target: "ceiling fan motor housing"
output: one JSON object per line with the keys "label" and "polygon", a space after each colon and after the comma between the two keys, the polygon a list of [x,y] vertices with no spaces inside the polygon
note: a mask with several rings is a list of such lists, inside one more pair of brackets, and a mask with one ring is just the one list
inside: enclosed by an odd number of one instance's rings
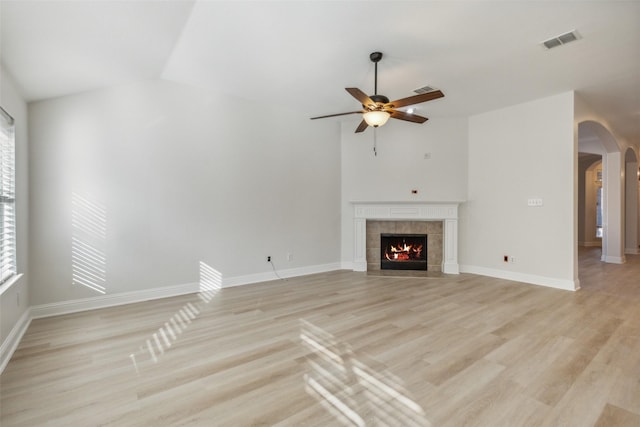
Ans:
{"label": "ceiling fan motor housing", "polygon": [[[390,99],[383,95],[379,95],[375,94],[377,95],[372,95],[368,98],[375,102],[377,107],[381,107],[383,106],[379,104],[388,104]],[[363,107],[367,108],[371,108],[369,106],[365,105],[363,105]]]}

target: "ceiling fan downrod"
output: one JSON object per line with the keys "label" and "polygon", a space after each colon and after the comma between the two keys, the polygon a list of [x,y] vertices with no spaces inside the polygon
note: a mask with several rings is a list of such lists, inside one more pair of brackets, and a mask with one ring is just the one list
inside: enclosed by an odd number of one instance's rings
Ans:
{"label": "ceiling fan downrod", "polygon": [[383,110],[382,105],[389,103],[389,99],[383,95],[378,95],[377,90],[377,68],[378,62],[382,59],[383,55],[381,52],[374,52],[370,54],[370,59],[374,64],[374,94],[369,97],[375,104],[368,106],[363,103],[363,107],[368,108],[371,110]]}
{"label": "ceiling fan downrod", "polygon": [[370,54],[370,60],[375,63],[374,64],[375,69],[374,80],[374,95],[377,95],[377,66],[378,62],[382,59],[383,54],[380,52],[374,52]]}

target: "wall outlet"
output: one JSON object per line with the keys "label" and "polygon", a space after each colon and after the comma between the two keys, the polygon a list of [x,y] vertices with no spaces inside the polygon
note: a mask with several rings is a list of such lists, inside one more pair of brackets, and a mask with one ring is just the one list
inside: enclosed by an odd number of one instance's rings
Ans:
{"label": "wall outlet", "polygon": [[504,255],[503,257],[503,261],[506,263],[507,262],[509,262],[509,257],[508,255]]}
{"label": "wall outlet", "polygon": [[516,258],[514,256],[510,256],[509,258],[509,262],[511,263],[515,263],[516,262]]}
{"label": "wall outlet", "polygon": [[267,262],[271,262],[271,256],[267,256]]}
{"label": "wall outlet", "polygon": [[287,252],[287,256],[286,254],[287,260],[289,262],[291,262],[293,258],[293,256],[292,252]]}

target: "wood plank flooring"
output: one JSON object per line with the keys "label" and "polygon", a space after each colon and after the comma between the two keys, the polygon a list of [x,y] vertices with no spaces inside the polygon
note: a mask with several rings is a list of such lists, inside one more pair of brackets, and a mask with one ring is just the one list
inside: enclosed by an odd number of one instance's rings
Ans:
{"label": "wood plank flooring", "polygon": [[582,290],[575,293],[466,274],[437,278],[390,278],[343,271],[227,289],[33,321],[0,379],[0,424],[4,426],[385,426],[640,426],[640,256],[629,256],[626,266],[599,263],[597,248],[580,252]]}

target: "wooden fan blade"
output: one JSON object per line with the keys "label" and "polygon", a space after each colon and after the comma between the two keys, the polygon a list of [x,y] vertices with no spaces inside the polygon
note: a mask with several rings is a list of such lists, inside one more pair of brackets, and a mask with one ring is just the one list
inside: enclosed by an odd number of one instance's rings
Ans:
{"label": "wooden fan blade", "polygon": [[345,88],[345,90],[349,93],[361,103],[362,105],[367,106],[375,106],[376,105],[374,101],[367,95],[363,92],[357,88]]}
{"label": "wooden fan blade", "polygon": [[439,90],[435,91],[408,97],[393,101],[385,105],[385,107],[392,108],[398,108],[410,105],[412,105],[432,100],[444,97],[444,94]]}
{"label": "wooden fan blade", "polygon": [[358,127],[357,128],[355,132],[355,133],[359,133],[365,131],[368,126],[368,125],[365,120],[362,120]]}
{"label": "wooden fan blade", "polygon": [[348,112],[344,113],[340,113],[328,115],[320,116],[316,117],[312,117],[311,120],[333,117],[345,115],[362,113],[364,112],[360,110],[358,111]]}
{"label": "wooden fan blade", "polygon": [[410,114],[402,111],[392,110],[391,112],[390,110],[391,116],[391,118],[418,123],[422,123],[427,122],[428,118],[413,114]]}

